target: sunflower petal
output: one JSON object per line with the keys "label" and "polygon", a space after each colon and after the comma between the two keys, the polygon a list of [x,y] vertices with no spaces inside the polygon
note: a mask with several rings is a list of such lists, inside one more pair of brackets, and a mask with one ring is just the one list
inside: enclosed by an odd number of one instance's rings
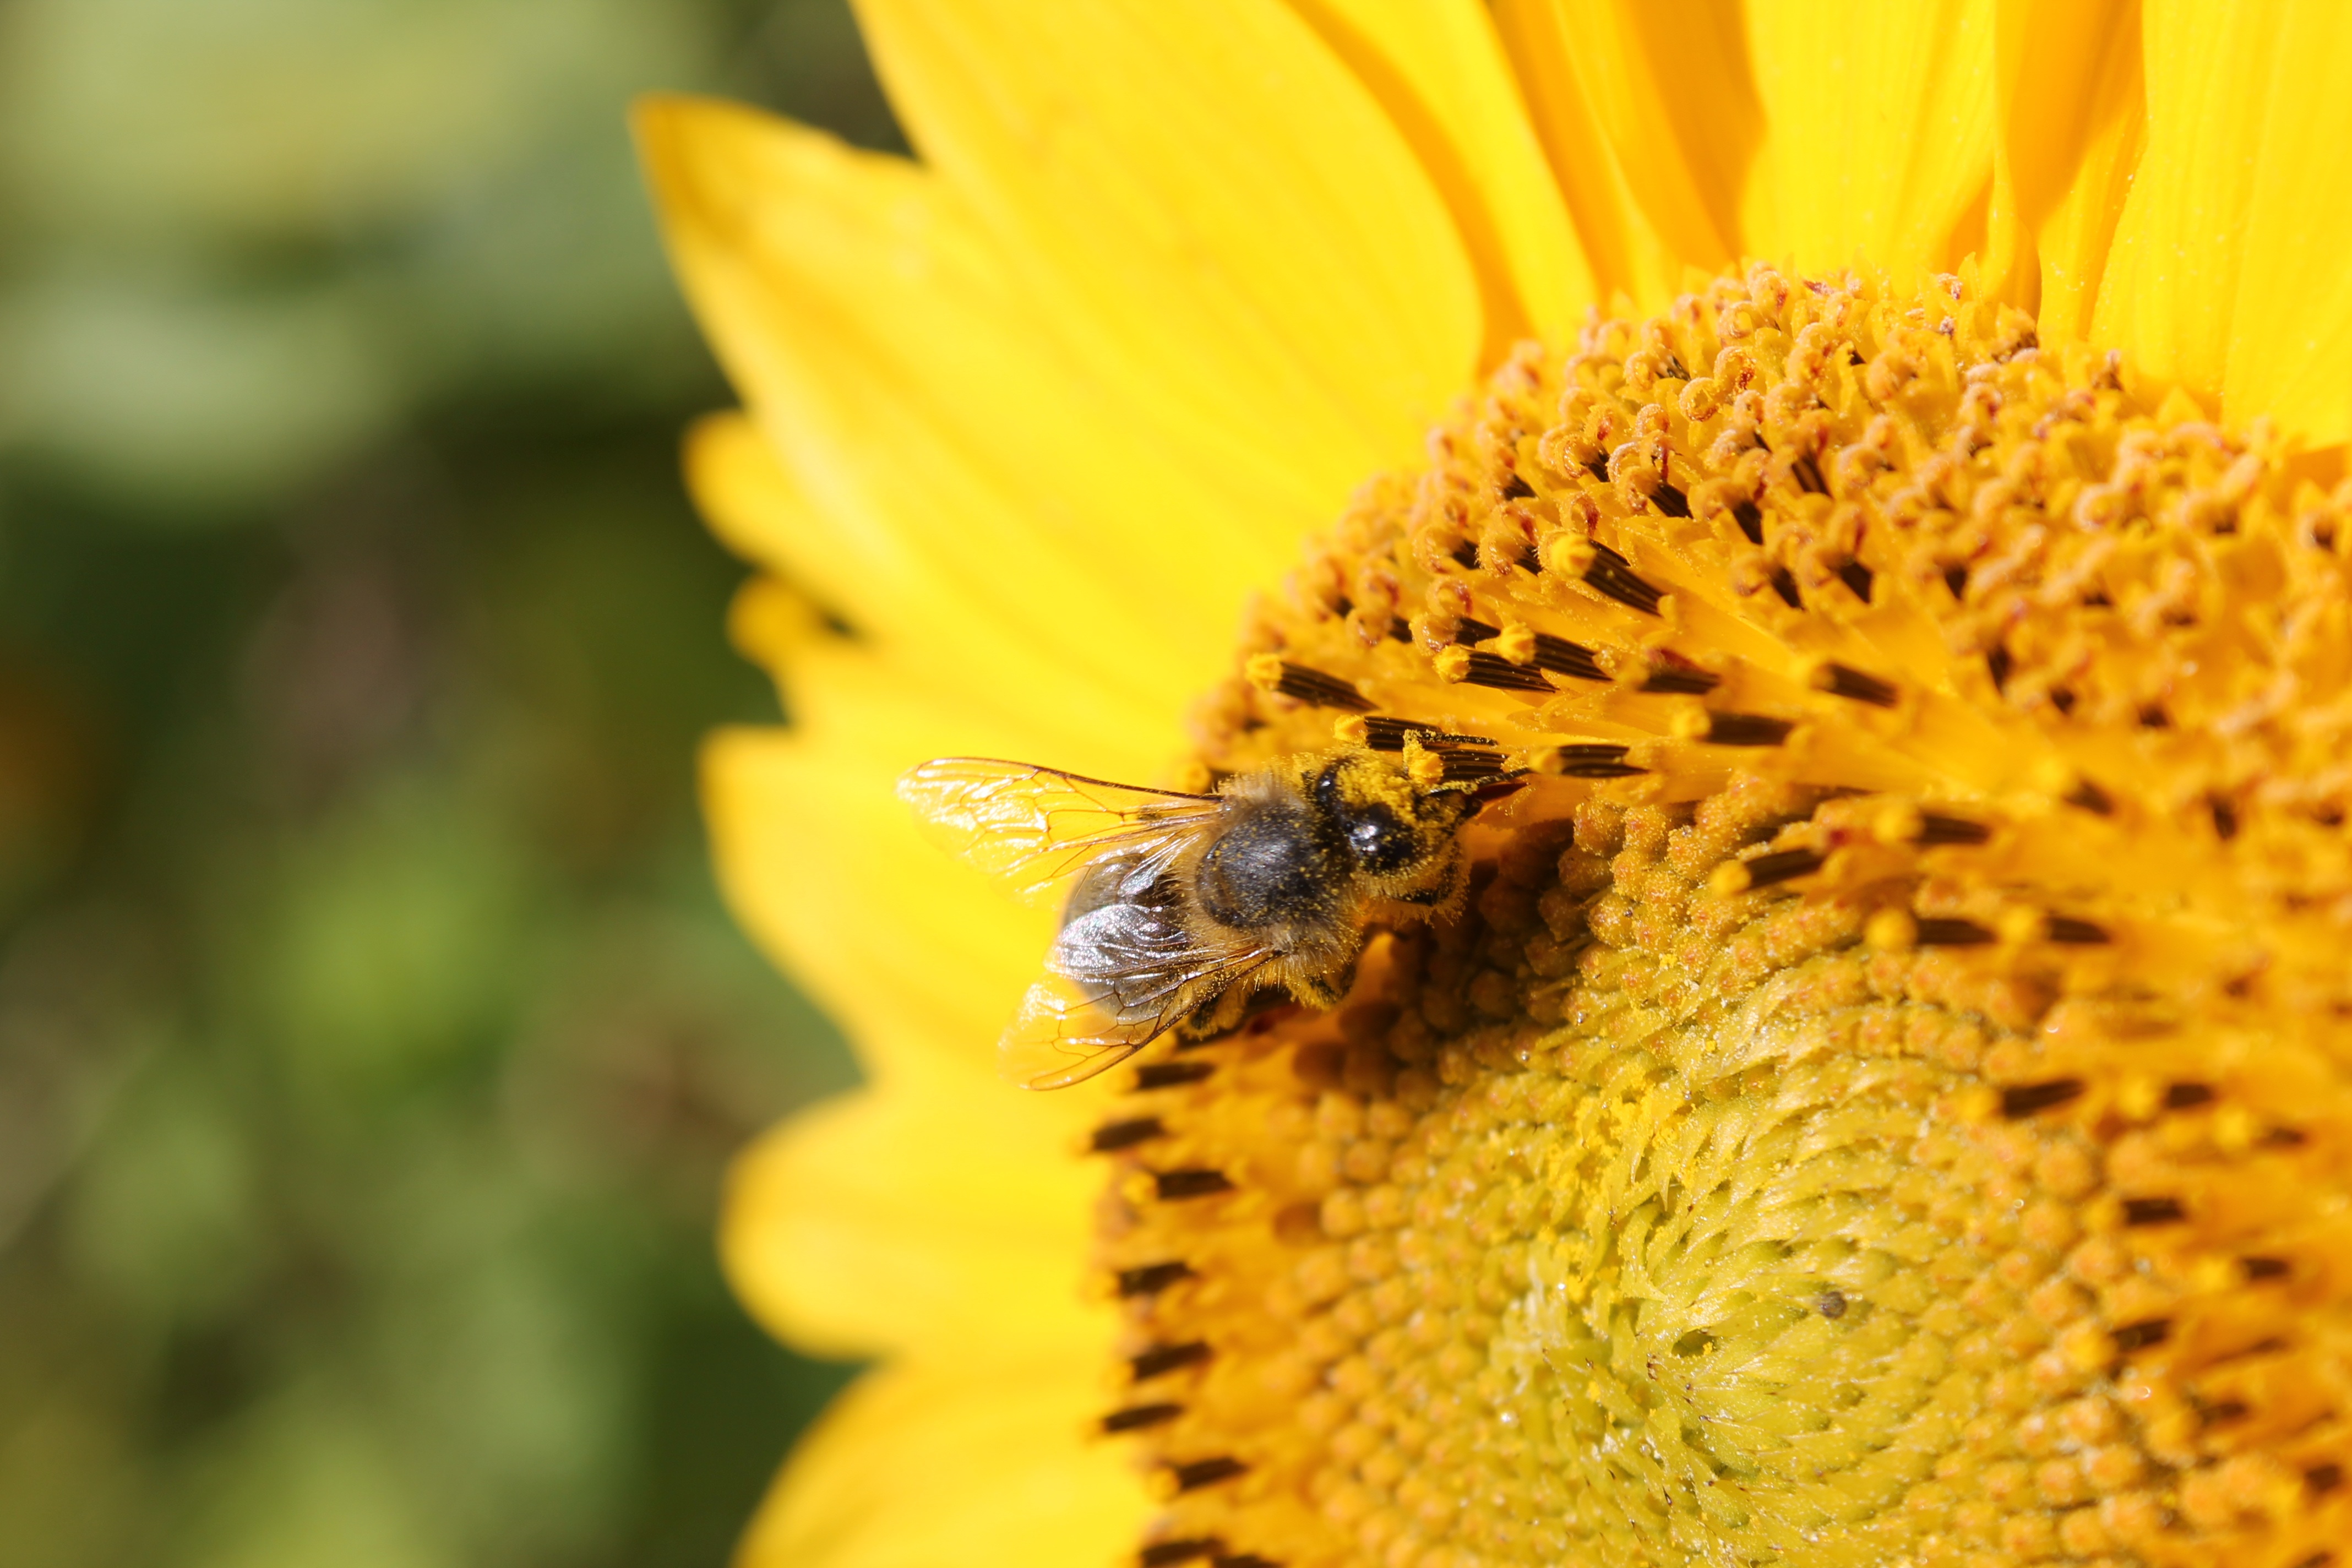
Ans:
{"label": "sunflower petal", "polygon": [[2341,89],[2352,64],[2352,18],[2339,7],[2261,0],[2239,5],[2151,4],[2147,10],[2147,143],[2119,224],[2096,309],[2095,331],[2129,352],[2143,371],[2220,401],[2221,414],[2234,421],[2269,413],[2289,429],[2327,443],[2352,437],[2352,281],[2341,261],[2352,243],[2352,172],[2342,153],[2352,131],[2352,104]]}
{"label": "sunflower petal", "polygon": [[786,1465],[738,1552],[737,1568],[949,1568],[956,1564],[1004,1563],[1028,1568],[1101,1568],[1132,1552],[1150,1508],[1124,1452],[1113,1444],[1086,1444],[1078,1435],[1085,1417],[1097,1413],[1100,1394],[1081,1352],[1024,1362],[894,1366],[868,1373],[833,1406]]}
{"label": "sunflower petal", "polygon": [[[1625,186],[1676,266],[1717,269],[1739,255],[1738,199],[1764,129],[1738,11],[1730,6],[1663,5],[1643,0],[1505,0],[1504,13],[1522,13],[1521,31],[1548,24],[1550,34],[1542,46],[1557,51],[1601,130]],[[1653,287],[1679,288],[1679,271]]]}
{"label": "sunflower petal", "polygon": [[1234,0],[1210,7],[1131,0],[862,0],[858,14],[894,103],[926,160],[971,207],[1046,310],[1040,313],[1119,405],[1183,433],[1183,446],[1247,472],[1295,475],[1316,506],[1333,508],[1366,474],[1415,454],[1426,426],[1467,382],[1484,331],[1475,274],[1443,201],[1371,95],[1279,0]]}
{"label": "sunflower petal", "polygon": [[1902,274],[1951,266],[1980,244],[1981,212],[1991,177],[1995,120],[1993,0],[1928,0],[1899,5],[1879,0],[1748,0],[1745,31],[1767,132],[1740,204],[1742,243],[1747,251],[1810,269],[1840,268],[1864,261]]}
{"label": "sunflower petal", "polygon": [[1245,589],[1285,562],[1309,515],[1265,490],[1212,481],[1213,465],[1175,460],[1057,363],[986,242],[933,179],[904,162],[863,153],[751,111],[696,100],[656,100],[639,109],[639,133],[680,273],[778,458],[822,527],[771,530],[804,569],[820,551],[839,558],[812,570],[855,623],[880,637],[983,622],[1028,651],[996,667],[1006,679],[1038,663],[1087,665],[1109,640],[1131,651],[1106,678],[1147,716],[1169,712],[1224,659],[1224,638]]}
{"label": "sunflower petal", "polygon": [[[1581,42],[1575,38],[1559,0],[1494,0],[1493,16],[1528,103],[1530,116],[1566,201],[1600,293],[1610,299],[1622,292],[1643,309],[1660,309],[1678,286],[1684,258],[1662,235],[1634,189],[1629,169],[1645,170],[1640,151],[1619,144],[1623,126],[1607,121],[1588,96]],[[1679,176],[1680,163],[1670,157],[1664,163]]]}
{"label": "sunflower petal", "polygon": [[2141,67],[2140,0],[2084,0],[2057,6],[2034,0],[2003,0],[1997,22],[2000,81],[2000,128],[1990,224],[1987,288],[2037,314],[2045,340],[2079,340],[2089,335],[2098,286],[2115,229],[2145,138],[2145,84]]}
{"label": "sunflower petal", "polygon": [[1596,296],[1596,284],[1513,79],[1489,13],[1473,0],[1289,0],[1290,4],[1371,91],[1414,151],[1451,212],[1480,278],[1486,308],[1486,363],[1497,361],[1512,342],[1531,332],[1563,342]]}
{"label": "sunflower petal", "polygon": [[2352,14],[2337,4],[2274,7],[2280,22],[2263,91],[2246,94],[2263,106],[2264,122],[2242,238],[2243,255],[2223,391],[2223,413],[2234,421],[2267,412],[2290,429],[2329,444],[2352,438]]}
{"label": "sunflower petal", "polygon": [[1078,1121],[1099,1108],[1093,1094],[1029,1095],[979,1072],[943,1068],[919,1079],[856,1092],[817,1106],[772,1129],[739,1157],[729,1181],[720,1233],[721,1254],[738,1294],[773,1333],[816,1353],[853,1357],[949,1343],[1048,1350],[1106,1332],[1105,1311],[1082,1300],[1080,1268],[1100,1175],[1069,1152]]}

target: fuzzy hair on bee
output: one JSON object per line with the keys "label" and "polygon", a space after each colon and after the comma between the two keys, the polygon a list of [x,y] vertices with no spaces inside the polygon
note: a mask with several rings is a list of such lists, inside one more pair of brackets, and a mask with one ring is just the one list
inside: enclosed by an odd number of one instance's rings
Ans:
{"label": "fuzzy hair on bee", "polygon": [[936,837],[1032,899],[1061,898],[1061,924],[1045,968],[1000,1046],[1007,1075],[1033,1088],[1058,1087],[1094,1075],[1173,1027],[1198,1034],[1232,1027],[1255,994],[1277,988],[1311,1007],[1337,1004],[1371,930],[1413,924],[1452,911],[1468,883],[1458,830],[1480,807],[1477,792],[1460,784],[1420,784],[1404,760],[1361,746],[1291,755],[1225,780],[1214,795],[1154,791],[992,759],[940,759],[909,772],[898,790]]}

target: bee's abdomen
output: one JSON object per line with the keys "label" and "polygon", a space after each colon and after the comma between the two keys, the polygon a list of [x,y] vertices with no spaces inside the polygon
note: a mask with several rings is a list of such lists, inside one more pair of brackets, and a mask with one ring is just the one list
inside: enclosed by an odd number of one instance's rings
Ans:
{"label": "bee's abdomen", "polygon": [[1241,815],[1205,852],[1198,867],[1196,887],[1201,909],[1213,920],[1239,930],[1264,932],[1269,928],[1314,920],[1322,915],[1337,893],[1345,872],[1340,844],[1306,810],[1268,806]]}

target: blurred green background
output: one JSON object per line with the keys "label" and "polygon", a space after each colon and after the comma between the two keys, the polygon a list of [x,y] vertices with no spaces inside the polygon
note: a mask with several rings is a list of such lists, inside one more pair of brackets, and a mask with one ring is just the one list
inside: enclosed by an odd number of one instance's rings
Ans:
{"label": "blurred green background", "polygon": [[750,952],[713,898],[693,800],[692,747],[714,722],[777,717],[774,693],[723,646],[722,608],[741,574],[698,530],[676,479],[680,426],[729,399],[664,273],[622,119],[628,96],[647,88],[717,89],[890,147],[897,136],[838,0],[0,0],[0,1564],[65,1568],[424,1568],[719,1564],[793,1433],[844,1377],[766,1342],[727,1297],[710,1252],[714,1194],[727,1154],[772,1118],[851,1079],[838,1038]]}

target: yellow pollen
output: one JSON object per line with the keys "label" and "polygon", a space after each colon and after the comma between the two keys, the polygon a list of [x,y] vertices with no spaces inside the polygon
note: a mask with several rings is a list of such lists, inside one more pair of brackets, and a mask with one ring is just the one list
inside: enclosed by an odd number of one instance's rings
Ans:
{"label": "yellow pollen", "polygon": [[1341,741],[1397,749],[1423,788],[1441,784],[1459,737],[1490,739],[1523,773],[1465,830],[1473,881],[1460,917],[1374,938],[1338,1008],[1273,1007],[1213,1042],[1155,1047],[1093,1146],[1113,1163],[1096,1248],[1129,1335],[1103,1425],[1153,1473],[1166,1507],[1139,1559],[1148,1568],[1500,1568],[1540,1564],[2232,1563],[2319,1568],[2352,1536],[2352,488],[2267,430],[2219,428],[2182,393],[2139,388],[2112,354],[2036,345],[2028,321],[1945,279],[1918,297],[1751,268],[1643,322],[1594,321],[1571,353],[1525,347],[1432,440],[1430,467],[1371,483],[1246,633],[1241,674],[1202,703],[1201,763],[1229,773]]}

